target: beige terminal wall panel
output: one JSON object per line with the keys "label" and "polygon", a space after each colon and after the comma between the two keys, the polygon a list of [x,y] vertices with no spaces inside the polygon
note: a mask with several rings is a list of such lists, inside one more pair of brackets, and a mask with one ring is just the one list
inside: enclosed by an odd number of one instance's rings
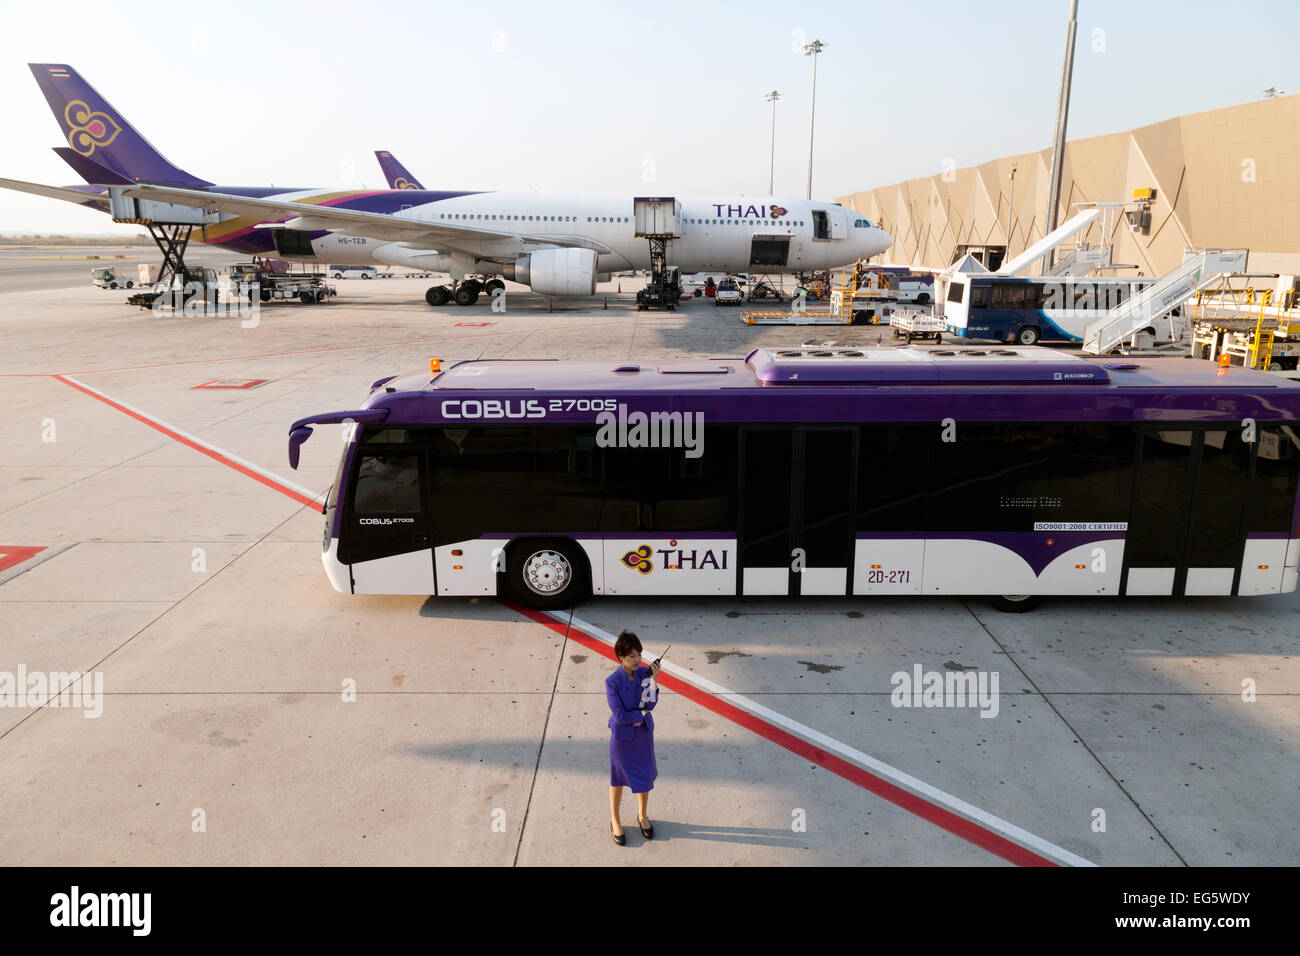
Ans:
{"label": "beige terminal wall panel", "polygon": [[[1162,275],[1179,265],[1185,246],[1246,247],[1252,270],[1300,274],[1300,93],[1179,117],[1124,132],[1067,142],[1058,223],[1071,216],[1071,203],[1131,200],[1135,188],[1156,188],[1149,235],[1134,234],[1121,219],[1112,230],[1112,262],[1134,264],[1144,276]],[[895,241],[885,257],[891,262],[939,269],[952,263],[962,245],[1008,246],[1007,257],[1015,256],[1044,235],[1051,148],[837,197],[841,203],[881,223]],[[1009,173],[1014,164],[1017,170],[1008,238]],[[1101,242],[1100,222],[1082,236],[1091,245]]]}

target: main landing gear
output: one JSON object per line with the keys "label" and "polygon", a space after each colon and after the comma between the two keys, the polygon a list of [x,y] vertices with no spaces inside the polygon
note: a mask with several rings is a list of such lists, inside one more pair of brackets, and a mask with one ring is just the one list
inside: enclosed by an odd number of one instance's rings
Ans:
{"label": "main landing gear", "polygon": [[424,296],[428,305],[435,307],[443,306],[454,300],[457,305],[470,306],[476,303],[480,295],[484,293],[491,297],[495,294],[495,290],[505,288],[504,281],[498,278],[492,278],[485,281],[480,279],[467,279],[448,285],[430,287]]}

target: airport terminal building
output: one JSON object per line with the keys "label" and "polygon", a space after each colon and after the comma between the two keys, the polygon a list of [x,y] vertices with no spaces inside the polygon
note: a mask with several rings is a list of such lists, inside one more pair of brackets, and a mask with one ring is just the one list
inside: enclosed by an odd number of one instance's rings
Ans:
{"label": "airport terminal building", "polygon": [[[1067,142],[1057,223],[1070,218],[1072,203],[1130,200],[1137,190],[1155,190],[1148,214],[1132,222],[1120,215],[1111,225],[1112,263],[1134,266],[1118,275],[1160,276],[1179,265],[1186,247],[1248,248],[1250,271],[1300,274],[1300,93],[1177,117],[1133,130]],[[877,221],[894,237],[894,246],[884,255],[890,262],[942,269],[969,252],[993,268],[1043,237],[1052,157],[1050,149],[1003,158],[838,197],[839,202]],[[1082,236],[1091,246],[1100,243],[1102,227],[1098,221]],[[1010,172],[1016,169],[1013,195]]]}

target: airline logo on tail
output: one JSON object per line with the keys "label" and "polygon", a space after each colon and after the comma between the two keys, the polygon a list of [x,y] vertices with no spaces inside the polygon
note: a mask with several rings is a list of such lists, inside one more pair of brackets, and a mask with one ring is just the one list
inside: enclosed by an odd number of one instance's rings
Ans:
{"label": "airline logo on tail", "polygon": [[86,103],[80,100],[73,100],[68,103],[64,111],[64,118],[68,128],[67,140],[70,146],[83,156],[90,157],[97,148],[109,146],[121,131],[121,127],[108,115],[99,111],[92,111]]}
{"label": "airline logo on tail", "polygon": [[393,189],[412,190],[419,188],[404,177],[397,177],[392,183]]}

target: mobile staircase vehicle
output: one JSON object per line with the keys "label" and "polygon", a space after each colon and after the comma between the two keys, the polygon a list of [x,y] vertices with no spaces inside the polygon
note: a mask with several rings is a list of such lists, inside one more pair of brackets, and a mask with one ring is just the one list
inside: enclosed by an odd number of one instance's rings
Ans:
{"label": "mobile staircase vehicle", "polygon": [[1183,338],[1183,330],[1178,327],[1180,320],[1174,313],[1198,291],[1210,285],[1225,275],[1245,275],[1248,249],[1186,249],[1182,264],[1115,308],[1103,313],[1085,328],[1083,351],[1095,355],[1107,354],[1122,347],[1124,343],[1148,329],[1154,330],[1161,319],[1168,319],[1170,327],[1169,340],[1176,343]]}

